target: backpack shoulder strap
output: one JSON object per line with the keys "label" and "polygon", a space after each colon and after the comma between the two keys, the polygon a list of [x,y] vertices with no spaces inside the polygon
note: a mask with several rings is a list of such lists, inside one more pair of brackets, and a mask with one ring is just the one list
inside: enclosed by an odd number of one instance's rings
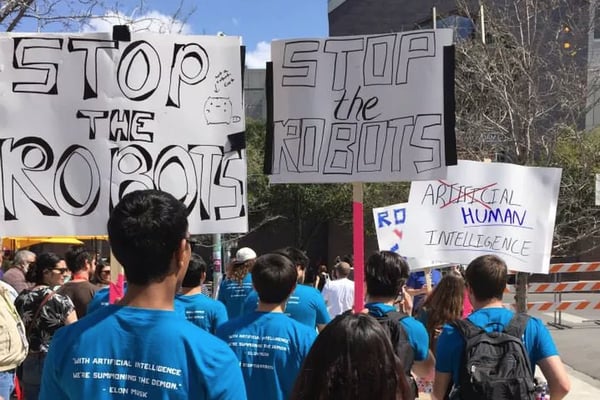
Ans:
{"label": "backpack shoulder strap", "polygon": [[403,312],[393,311],[389,311],[391,312],[386,313],[386,315],[389,319],[394,320],[399,322],[405,318],[409,315]]}
{"label": "backpack shoulder strap", "polygon": [[521,339],[524,333],[525,329],[530,317],[527,313],[516,313],[515,314],[509,323],[504,327],[504,332],[509,335]]}
{"label": "backpack shoulder strap", "polygon": [[465,340],[466,341],[472,338],[481,333],[485,333],[484,329],[474,324],[468,319],[458,319],[451,322],[450,325],[457,329],[458,331]]}

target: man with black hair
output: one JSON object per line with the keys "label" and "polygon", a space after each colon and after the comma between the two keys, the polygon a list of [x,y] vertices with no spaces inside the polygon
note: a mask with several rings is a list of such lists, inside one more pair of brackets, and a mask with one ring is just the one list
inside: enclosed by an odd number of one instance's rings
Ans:
{"label": "man with black hair", "polygon": [[176,295],[175,302],[175,309],[180,312],[191,322],[203,329],[213,334],[216,332],[217,327],[221,325],[228,320],[226,307],[222,303],[207,296],[202,293],[202,286],[206,277],[207,264],[202,257],[197,254],[193,253],[190,260],[186,274],[183,280],[180,293]]}
{"label": "man with black hair", "polygon": [[[273,251],[273,253],[282,255],[288,258],[294,263],[297,273],[297,286],[289,298],[284,312],[293,319],[312,328],[317,328],[320,332],[330,321],[330,317],[324,300],[320,292],[313,287],[303,285],[305,277],[305,273],[309,263],[309,259],[304,252],[299,249],[292,247],[285,248]],[[250,312],[256,309],[258,298],[256,291],[252,291],[246,298],[244,305],[244,313]]]}
{"label": "man with black hair", "polygon": [[287,300],[296,286],[297,274],[295,266],[290,259],[280,254],[265,254],[257,259],[252,272],[252,282],[259,299],[256,310],[229,321],[217,329],[217,335],[228,343],[239,359],[245,381],[248,399],[255,400],[269,399],[274,400],[281,400],[289,398],[298,372],[316,337],[316,331],[286,316],[283,312]]}
{"label": "man with black hair", "polygon": [[88,305],[97,292],[99,287],[90,282],[90,277],[94,274],[95,263],[93,254],[81,246],[77,247],[73,247],[65,253],[65,260],[67,267],[71,272],[71,279],[60,287],[56,292],[60,294],[69,297],[74,304],[78,320],[86,315]]}
{"label": "man with black hair", "polygon": [[152,399],[245,399],[246,395],[238,362],[234,354],[225,343],[191,323],[174,311],[174,298],[185,275],[192,251],[189,237],[186,207],[172,195],[156,190],[141,190],[126,194],[112,211],[108,223],[109,242],[116,260],[122,265],[128,282],[127,292],[120,301],[97,310],[75,324],[59,330],[55,335],[45,362],[41,385],[40,400],[77,400],[91,398],[98,400],[147,398]]}
{"label": "man with black hair", "polygon": [[[472,323],[488,332],[503,332],[516,314],[510,310],[504,308],[502,300],[507,281],[507,266],[502,259],[494,255],[484,255],[475,259],[468,265],[465,275],[466,285],[474,310],[466,319]],[[533,317],[527,317],[522,339],[529,360],[532,376],[536,365],[538,365],[547,381],[552,400],[559,400],[566,396],[570,389],[570,382],[551,335],[541,320]],[[457,328],[453,325],[445,325],[443,330],[437,341],[436,352],[436,368],[432,397],[439,400],[443,399],[452,381],[457,388],[461,379],[461,370],[465,345],[465,340]]]}
{"label": "man with black hair", "polygon": [[[367,304],[365,306],[371,316],[382,318],[391,312],[396,311],[394,304],[399,295],[404,295],[404,287],[409,274],[409,268],[407,262],[398,254],[388,251],[379,251],[370,256],[365,266],[365,273]],[[433,373],[435,361],[432,353],[429,349],[429,338],[424,325],[411,316],[406,316],[399,320],[400,326],[405,332],[412,349],[414,362],[411,368],[414,373],[421,377],[430,377]]]}

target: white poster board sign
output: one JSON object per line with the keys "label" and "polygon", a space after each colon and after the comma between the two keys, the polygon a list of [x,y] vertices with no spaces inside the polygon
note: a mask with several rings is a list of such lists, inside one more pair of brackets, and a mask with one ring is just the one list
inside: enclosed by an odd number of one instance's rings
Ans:
{"label": "white poster board sign", "polygon": [[444,46],[452,45],[452,29],[440,29],[364,36],[336,37],[321,39],[274,41],[271,47],[273,66],[273,137],[267,148],[271,154],[270,179],[271,183],[317,183],[401,181],[431,179],[444,176],[446,166],[444,135]]}
{"label": "white poster board sign", "polygon": [[189,208],[190,233],[243,232],[247,230],[246,201],[246,163],[244,150],[232,149],[227,136],[244,131],[240,46],[240,38],[142,34],[134,33],[129,41],[117,41],[109,34],[5,34],[0,37],[0,203],[0,236],[88,235],[105,233],[110,210],[125,194],[138,189],[157,189],[170,192]]}
{"label": "white poster board sign", "polygon": [[[380,251],[392,251],[404,256],[403,250],[403,239],[405,236],[405,225],[408,214],[408,203],[400,203],[392,205],[373,209],[373,214],[378,243],[378,247]],[[445,263],[438,262],[427,259],[416,258],[412,257],[405,257],[411,270],[421,269],[429,267],[444,265]]]}
{"label": "white poster board sign", "polygon": [[448,176],[444,179],[412,183],[409,199],[411,218],[407,220],[403,245],[406,256],[425,257],[466,264],[480,255],[494,254],[504,259],[511,270],[535,273],[548,273],[552,246],[552,241],[561,174],[561,169],[553,168],[527,167],[501,163],[485,163],[470,161],[459,161],[457,166],[448,167]]}

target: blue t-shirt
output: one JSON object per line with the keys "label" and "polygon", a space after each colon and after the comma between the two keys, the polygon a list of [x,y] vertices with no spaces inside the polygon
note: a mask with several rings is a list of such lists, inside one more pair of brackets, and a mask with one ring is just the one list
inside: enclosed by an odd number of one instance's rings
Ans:
{"label": "blue t-shirt", "polygon": [[[423,361],[427,359],[429,351],[429,338],[425,326],[420,322],[411,316],[407,316],[399,322],[403,326],[408,337],[408,340],[414,352],[414,361]],[[369,314],[376,317],[382,317],[389,312],[396,311],[394,307],[390,305],[381,303],[369,303],[364,306],[369,310]]]}
{"label": "blue t-shirt", "polygon": [[308,353],[316,337],[316,331],[297,322],[281,313],[254,311],[226,323],[217,329],[217,336],[226,341],[234,352],[240,361],[249,400],[281,400],[288,399],[304,359]]}
{"label": "blue t-shirt", "polygon": [[[410,273],[410,275],[405,285],[409,288],[416,289],[420,289],[424,287],[426,283],[425,275],[425,271],[418,271]],[[413,314],[419,308],[425,299],[426,295],[424,294],[420,294],[413,297]],[[440,271],[434,268],[431,272],[431,279],[432,287],[434,287],[438,284],[442,277]]]}
{"label": "blue t-shirt", "polygon": [[[327,310],[327,307],[321,293],[316,288],[298,284],[290,296],[285,309],[285,314],[297,321],[314,329],[318,325],[330,323],[331,318]],[[252,312],[256,309],[258,302],[258,296],[257,292],[253,290],[246,298],[243,309],[244,313]]]}
{"label": "blue t-shirt", "polygon": [[58,330],[54,336],[44,365],[41,386],[40,400],[79,400],[89,398],[96,400],[133,399],[171,400],[178,399],[229,399],[234,400],[246,398],[242,375],[236,357],[225,343],[207,332],[200,329],[173,311],[147,309],[114,305],[109,305],[92,313],[75,323]]}
{"label": "blue t-shirt", "polygon": [[253,290],[251,273],[248,273],[243,279],[241,284],[234,280],[226,279],[221,282],[218,295],[218,300],[222,302],[225,305],[229,319],[233,319],[241,315],[242,313],[244,301],[249,293]]}
{"label": "blue t-shirt", "polygon": [[[458,383],[460,369],[465,343],[460,333],[447,323],[437,341],[436,354],[436,368],[437,372],[452,373],[453,381]],[[530,317],[525,329],[523,341],[531,363],[532,373],[539,360],[559,354],[548,330],[538,318]],[[487,331],[503,331],[515,313],[505,308],[483,308],[472,313],[467,318],[476,325],[482,327]]]}
{"label": "blue t-shirt", "polygon": [[175,298],[175,310],[183,314],[185,318],[202,329],[214,334],[216,331],[217,327],[221,325],[228,320],[226,308],[221,302],[214,300],[207,296],[201,293],[191,295],[186,295],[178,294]]}
{"label": "blue t-shirt", "polygon": [[87,309],[87,313],[86,315],[102,307],[109,305],[109,287],[99,289],[94,296],[88,304]]}

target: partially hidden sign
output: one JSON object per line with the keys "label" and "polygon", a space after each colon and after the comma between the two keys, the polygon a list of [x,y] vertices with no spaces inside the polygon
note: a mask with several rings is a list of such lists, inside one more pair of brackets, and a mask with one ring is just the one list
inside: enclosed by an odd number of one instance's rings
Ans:
{"label": "partially hidden sign", "polygon": [[243,232],[247,230],[246,182],[246,162],[244,149],[232,149],[228,136],[244,131],[240,38],[142,34],[132,34],[130,42],[114,40],[110,34],[5,34],[0,37],[0,205],[0,235],[81,235],[105,233],[109,211],[126,193],[139,189],[157,189],[169,192],[182,201],[189,210],[190,233]]}
{"label": "partially hidden sign", "polygon": [[410,219],[406,221],[406,233],[402,244],[405,255],[467,264],[475,258],[484,254],[495,254],[504,259],[511,270],[535,273],[548,273],[552,247],[552,242],[561,174],[561,169],[554,168],[528,167],[499,163],[485,163],[470,161],[459,161],[457,166],[448,167],[448,173],[445,179],[412,183],[409,198]]}
{"label": "partially hidden sign", "polygon": [[[453,59],[443,56],[452,42],[452,30],[440,29],[376,35],[278,41],[272,42],[272,115],[265,164],[272,183],[373,182],[430,179],[444,176],[447,163],[447,152],[455,154],[453,116],[454,110],[448,111],[449,97],[453,100],[453,90],[446,90],[454,78],[444,78],[444,72],[453,69]],[[450,146],[444,140],[451,137]]]}
{"label": "partially hidden sign", "polygon": [[[404,245],[403,240],[406,236],[405,225],[409,217],[408,203],[399,203],[393,205],[375,208],[373,210],[373,214],[379,251],[391,251],[404,256]],[[444,265],[445,263],[433,261],[433,260],[410,257],[405,258],[411,270],[419,269]]]}

